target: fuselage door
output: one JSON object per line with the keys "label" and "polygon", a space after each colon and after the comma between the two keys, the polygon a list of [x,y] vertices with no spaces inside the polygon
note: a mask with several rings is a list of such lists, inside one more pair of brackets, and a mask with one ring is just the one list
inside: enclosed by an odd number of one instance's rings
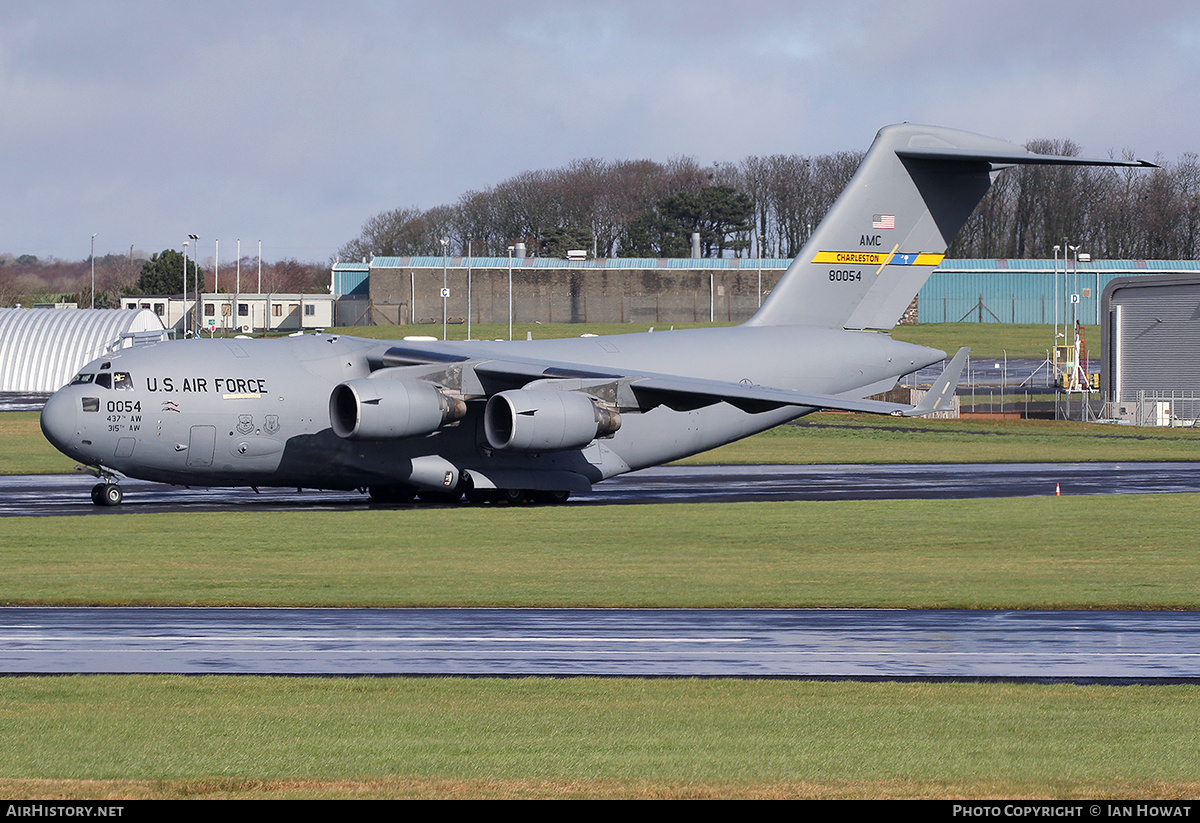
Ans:
{"label": "fuselage door", "polygon": [[208,467],[212,465],[214,456],[216,435],[216,430],[214,426],[204,426],[198,425],[191,427],[190,432],[187,461],[188,467]]}

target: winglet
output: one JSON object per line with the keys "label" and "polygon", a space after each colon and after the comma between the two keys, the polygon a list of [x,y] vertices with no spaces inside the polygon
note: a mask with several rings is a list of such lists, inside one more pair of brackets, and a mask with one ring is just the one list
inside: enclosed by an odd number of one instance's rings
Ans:
{"label": "winglet", "polygon": [[964,347],[959,349],[944,370],[942,374],[922,399],[920,403],[910,409],[900,412],[901,417],[916,417],[939,411],[948,410],[951,406],[953,396],[970,352],[970,347]]}

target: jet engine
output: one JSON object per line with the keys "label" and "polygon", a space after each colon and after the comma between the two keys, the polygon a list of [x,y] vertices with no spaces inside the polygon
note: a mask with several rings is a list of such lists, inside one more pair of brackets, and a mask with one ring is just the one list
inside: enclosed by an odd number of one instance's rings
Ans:
{"label": "jet engine", "polygon": [[348,439],[395,439],[429,434],[446,424],[463,417],[467,411],[465,402],[433,384],[423,381],[361,378],[344,382],[334,387],[329,400],[330,421],[333,431],[340,437]]}
{"label": "jet engine", "polygon": [[484,431],[488,443],[493,449],[529,452],[551,451],[584,447],[593,440],[616,432],[621,426],[620,414],[606,408],[587,395],[571,391],[510,390],[498,393],[488,400],[484,416]]}

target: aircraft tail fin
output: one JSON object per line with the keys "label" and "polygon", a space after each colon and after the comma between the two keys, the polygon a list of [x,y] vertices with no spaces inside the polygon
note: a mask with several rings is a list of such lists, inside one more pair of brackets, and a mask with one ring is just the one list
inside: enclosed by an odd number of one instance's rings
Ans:
{"label": "aircraft tail fin", "polygon": [[852,329],[892,329],[945,253],[946,249],[1001,171],[1016,164],[1046,164],[1154,167],[1149,162],[1038,155],[1001,140],[946,128],[903,124],[882,128],[852,179],[748,325],[775,326],[810,326]]}

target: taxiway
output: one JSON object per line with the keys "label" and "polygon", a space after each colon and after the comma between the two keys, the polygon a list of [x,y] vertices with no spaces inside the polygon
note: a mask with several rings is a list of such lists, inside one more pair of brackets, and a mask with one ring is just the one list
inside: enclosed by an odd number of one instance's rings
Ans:
{"label": "taxiway", "polygon": [[[1128,462],[1124,463],[1042,463],[678,466],[653,467],[598,483],[589,493],[573,495],[567,506],[659,503],[873,499],[946,499],[1062,495],[1200,492],[1200,462]],[[267,488],[256,491],[246,488],[184,488],[129,479],[121,481],[126,500],[120,507],[97,507],[90,500],[90,488],[96,481],[85,475],[0,476],[0,517],[136,513],[174,511],[294,511],[318,509],[350,510],[374,507],[365,493]],[[422,503],[395,506],[399,510]]]}

